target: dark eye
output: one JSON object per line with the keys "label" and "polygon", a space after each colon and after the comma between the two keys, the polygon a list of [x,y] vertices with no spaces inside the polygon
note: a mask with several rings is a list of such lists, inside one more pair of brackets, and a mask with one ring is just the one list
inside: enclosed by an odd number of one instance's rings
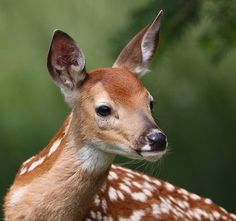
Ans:
{"label": "dark eye", "polygon": [[103,105],[96,108],[96,113],[100,116],[105,117],[110,115],[111,113],[111,108],[109,106]]}
{"label": "dark eye", "polygon": [[155,102],[156,101],[152,100],[150,102],[150,108],[152,111],[155,103]]}

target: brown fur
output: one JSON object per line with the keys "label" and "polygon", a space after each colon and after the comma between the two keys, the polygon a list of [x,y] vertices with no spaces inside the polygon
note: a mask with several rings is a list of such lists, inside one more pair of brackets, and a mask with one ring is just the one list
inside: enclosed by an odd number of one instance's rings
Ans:
{"label": "brown fur", "polygon": [[[80,169],[80,165],[76,163],[79,149],[83,143],[74,143],[71,137],[73,133],[70,129],[57,151],[53,154],[38,167],[26,174],[17,176],[14,183],[5,199],[5,213],[8,220],[57,220],[81,220],[81,218],[86,211],[87,205],[104,181],[107,175],[109,168],[109,163],[104,170],[96,172]],[[18,202],[13,205],[12,206],[11,199],[16,190],[27,187],[27,191]],[[50,147],[49,145],[35,158],[37,159],[48,153]],[[62,129],[53,140],[54,140],[63,134],[63,127]],[[28,164],[33,164],[33,160]],[[76,126],[72,124],[71,127]]]}
{"label": "brown fur", "polygon": [[138,77],[128,70],[123,68],[102,68],[94,70],[90,73],[88,79],[85,83],[82,89],[88,91],[88,89],[94,86],[97,82],[101,82],[104,88],[111,98],[113,100],[123,105],[127,105],[129,107],[133,108],[134,104],[137,108],[139,104],[143,108],[143,100],[147,98],[147,93],[141,82]]}
{"label": "brown fur", "polygon": [[[110,171],[117,174],[117,179],[108,179],[104,185],[103,189],[98,192],[84,220],[88,218],[92,220],[101,220],[98,218],[102,216],[102,220],[109,220],[109,217],[112,217],[114,221],[117,221],[121,218],[128,220],[136,220],[132,217],[133,211],[144,211],[144,215],[140,219],[136,218],[137,220],[144,221],[177,221],[190,220],[195,221],[200,220],[202,221],[219,220],[231,221],[236,220],[236,216],[227,212],[222,208],[210,201],[198,196],[196,199],[191,199],[192,193],[185,191],[184,194],[182,188],[172,186],[174,189],[168,189],[168,183],[153,177],[148,177],[141,173],[133,171],[114,165]],[[149,190],[152,195],[147,197],[147,201],[143,202],[132,199],[132,193],[139,192],[144,192],[144,190]],[[120,191],[124,196],[124,199],[117,197],[117,201],[110,198],[108,193],[110,188],[114,188],[116,191]],[[122,184],[130,188],[132,192],[129,194],[120,188],[121,183]],[[152,205],[159,205],[160,210],[157,210],[153,212]],[[195,209],[201,210],[203,214],[195,212]],[[103,199],[104,201],[105,199],[107,207],[104,207]],[[155,188],[151,189],[147,184],[148,184]],[[134,185],[135,181],[140,187]],[[169,209],[167,210],[162,209],[164,207]],[[156,181],[160,184],[158,185],[154,182]],[[93,217],[94,213],[96,217]]]}
{"label": "brown fur", "polygon": [[46,158],[42,166],[36,168],[32,171],[28,173],[26,173],[22,175],[19,174],[21,169],[24,167],[29,167],[33,163],[38,160],[42,157],[47,155],[52,144],[59,138],[65,135],[65,128],[68,124],[69,120],[69,117],[68,117],[63,124],[60,130],[44,149],[38,154],[30,161],[27,163],[23,165],[22,165],[15,178],[15,179],[14,183],[17,185],[23,185],[31,182],[33,179],[38,177],[47,172],[53,165],[57,159],[59,157],[62,150],[62,147],[65,146],[66,140],[66,139],[63,140],[58,148],[50,157]]}
{"label": "brown fur", "polygon": [[[145,107],[144,103],[147,102],[147,92],[136,77],[131,73],[124,69],[106,69],[97,69],[91,73],[78,94],[80,101],[73,111],[73,117],[68,117],[61,129],[45,149],[23,167],[28,167],[33,163],[42,157],[47,155],[51,146],[58,138],[63,137],[61,144],[56,151],[39,166],[32,171],[22,175],[18,174],[13,185],[10,190],[5,199],[5,213],[8,220],[12,221],[31,220],[29,221],[50,220],[74,220],[78,221],[83,219],[100,220],[100,214],[103,217],[112,217],[115,221],[122,217],[128,220],[131,219],[133,212],[138,210],[145,211],[145,216],[140,220],[188,220],[189,216],[183,208],[176,204],[175,200],[180,200],[187,201],[190,205],[188,209],[198,208],[211,215],[211,211],[217,211],[220,215],[228,220],[235,220],[232,215],[226,212],[214,204],[206,204],[204,197],[197,200],[192,200],[188,197],[187,199],[179,192],[177,186],[174,191],[169,191],[164,182],[160,180],[161,186],[155,186],[155,178],[147,178],[143,175],[124,169],[117,167],[113,167],[111,171],[117,174],[118,179],[106,181],[105,188],[99,189],[106,179],[109,170],[110,164],[106,164],[103,169],[97,171],[81,169],[81,164],[78,164],[78,156],[80,149],[88,139],[99,138],[104,140],[108,143],[115,144],[121,142],[126,143],[134,148],[134,140],[130,133],[136,133],[140,129],[141,121],[137,125],[138,117],[135,113],[136,109]],[[115,125],[113,130],[101,131],[94,121],[91,112],[91,106],[96,98],[107,96],[120,106],[124,107],[127,117],[122,124],[127,126],[122,128],[122,134]],[[171,196],[174,200],[172,203],[175,209],[182,215],[178,218],[174,212],[162,213],[157,216],[153,215],[151,208],[152,204],[161,205],[165,199],[169,200]],[[142,186],[146,182],[153,186],[152,195],[147,201],[143,202],[135,200],[131,197],[132,192],[141,192],[147,187],[138,188],[132,184],[135,182]],[[17,203],[13,206],[11,202],[11,198],[15,191],[22,187],[26,187],[27,191]],[[125,199],[111,200],[108,192],[111,187],[122,192]],[[92,199],[98,191],[98,198],[105,200],[107,204],[106,212],[101,205],[98,206]],[[129,182],[125,183],[132,191],[130,195],[119,189],[119,185],[123,183],[125,179]],[[151,115],[148,108],[144,108],[147,117]],[[66,135],[65,130],[71,120],[71,124]],[[91,214],[94,212],[99,215],[94,218]],[[113,158],[108,155],[108,162],[111,162]],[[128,123],[128,117],[135,120]],[[141,95],[136,99],[137,93]],[[125,76],[128,76],[127,81],[125,81]],[[200,220],[210,220],[203,218]],[[194,216],[191,220],[195,220]]]}
{"label": "brown fur", "polygon": [[[121,53],[113,68],[96,69],[89,74],[85,73],[85,58],[77,43],[67,34],[58,30],[54,33],[48,57],[48,69],[56,84],[61,88],[66,100],[73,108],[72,113],[65,122],[61,129],[45,149],[28,162],[23,164],[5,198],[4,208],[5,216],[8,221],[80,221],[86,218],[86,221],[97,220],[117,220],[121,217],[125,220],[194,220],[194,214],[186,215],[180,204],[174,205],[175,201],[182,198],[188,202],[190,209],[200,208],[211,218],[213,210],[220,215],[221,220],[236,220],[235,216],[228,213],[216,205],[207,206],[206,199],[191,199],[191,194],[186,198],[185,194],[179,193],[177,188],[152,178],[125,169],[115,167],[109,172],[112,161],[117,153],[133,158],[146,158],[139,154],[140,147],[147,144],[146,131],[157,129],[150,110],[150,96],[135,74],[139,75],[146,71],[158,44],[160,23],[162,13],[160,12],[155,20],[134,37]],[[108,116],[103,117],[96,113],[97,107],[105,104],[111,107],[111,112]],[[166,214],[167,200],[171,196],[172,206]],[[156,157],[160,157],[164,152],[150,152]],[[129,188],[128,192],[120,189],[121,183]],[[157,207],[153,213],[151,207],[154,203]],[[138,211],[140,217],[131,214]],[[156,211],[160,213],[157,217]],[[104,202],[100,206],[99,202]],[[107,184],[101,188],[104,183]]]}
{"label": "brown fur", "polygon": [[[67,135],[64,128],[68,126],[69,118],[66,120],[61,129],[45,149],[44,149],[29,162],[21,167],[28,167],[41,158],[47,155],[54,142],[59,138],[64,136],[59,147],[51,156],[46,158],[42,164],[33,170],[22,175],[18,173],[13,185],[10,190],[5,199],[5,212],[8,220],[20,220],[24,219],[29,220],[76,220],[80,220],[89,205],[89,201],[93,196],[106,178],[110,164],[108,164],[101,170],[97,173],[80,170],[80,165],[76,164],[77,160],[77,156],[81,147],[87,142],[96,138],[104,140],[109,144],[114,145],[118,143],[122,143],[128,146],[135,148],[135,138],[133,134],[138,134],[145,128],[142,128],[142,119],[139,120],[139,115],[135,114],[136,109],[143,108],[146,113],[151,117],[150,111],[148,109],[148,95],[146,90],[135,76],[127,70],[118,68],[113,70],[111,69],[99,69],[92,72],[86,80],[79,92],[78,97],[73,98],[78,101],[74,109],[70,127]],[[122,109],[126,117],[118,124],[113,126],[113,130],[101,130],[96,124],[93,119],[94,111],[93,104],[100,96],[104,97],[106,93],[119,110]],[[26,187],[27,191],[21,199],[13,207],[11,201],[12,196],[20,187]],[[127,124],[130,119],[131,121]]]}

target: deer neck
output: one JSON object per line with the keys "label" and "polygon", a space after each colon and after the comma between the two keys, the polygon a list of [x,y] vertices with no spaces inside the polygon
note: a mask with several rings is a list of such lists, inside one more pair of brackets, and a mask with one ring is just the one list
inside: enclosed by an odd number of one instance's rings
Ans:
{"label": "deer neck", "polygon": [[73,150],[77,151],[76,157],[74,161],[80,170],[85,171],[86,171],[90,174],[98,175],[103,173],[105,171],[110,167],[115,155],[104,151],[106,144],[100,141],[96,140],[88,140],[83,138],[86,136],[82,127],[78,126],[84,124],[80,120],[76,114],[73,114],[70,128],[68,132],[68,138],[69,142],[67,146],[66,144],[65,150],[68,151],[72,150],[71,156],[72,155],[74,156]]}
{"label": "deer neck", "polygon": [[[38,203],[33,207],[32,215],[27,216],[27,220],[34,220],[34,217],[41,217],[44,221],[49,217],[53,218],[54,215],[62,220],[69,217],[73,220],[76,215],[77,219],[83,216],[90,204],[89,203],[92,198],[102,185],[107,177],[114,155],[105,152],[98,148],[94,142],[83,141],[80,137],[79,130],[75,130],[77,122],[72,113],[65,122],[62,128],[50,144],[38,155],[34,157],[36,161],[32,158],[31,162],[27,162],[23,167],[19,173],[15,185],[25,186],[25,201],[30,200],[31,204]],[[25,177],[30,179],[23,179],[25,183],[20,183],[20,176]],[[21,174],[23,170],[28,170],[23,174]],[[33,165],[37,165],[32,169]]]}

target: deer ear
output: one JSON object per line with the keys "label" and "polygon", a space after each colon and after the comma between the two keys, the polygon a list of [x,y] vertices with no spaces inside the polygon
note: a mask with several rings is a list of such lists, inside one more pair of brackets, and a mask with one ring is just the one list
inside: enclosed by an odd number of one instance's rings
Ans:
{"label": "deer ear", "polygon": [[142,30],[137,34],[132,39],[121,52],[114,64],[113,67],[121,67],[129,69],[132,72],[136,74],[140,77],[145,74],[148,70],[149,65],[156,50],[159,42],[159,36],[161,20],[163,12],[161,10],[156,17],[153,22],[148,25]]}
{"label": "deer ear", "polygon": [[47,61],[48,70],[52,77],[55,83],[59,86],[66,97],[71,95],[72,93],[80,84],[87,76],[85,69],[85,59],[84,55],[82,51],[78,45],[69,35],[64,32],[60,30],[56,30],[54,33],[49,51]]}

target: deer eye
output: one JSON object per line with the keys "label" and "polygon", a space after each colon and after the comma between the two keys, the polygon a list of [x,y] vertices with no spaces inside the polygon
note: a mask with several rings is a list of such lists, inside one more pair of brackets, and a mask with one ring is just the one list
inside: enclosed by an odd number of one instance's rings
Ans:
{"label": "deer eye", "polygon": [[100,106],[95,109],[97,114],[98,115],[104,117],[109,116],[110,115],[112,111],[110,107],[106,105],[102,105]]}

